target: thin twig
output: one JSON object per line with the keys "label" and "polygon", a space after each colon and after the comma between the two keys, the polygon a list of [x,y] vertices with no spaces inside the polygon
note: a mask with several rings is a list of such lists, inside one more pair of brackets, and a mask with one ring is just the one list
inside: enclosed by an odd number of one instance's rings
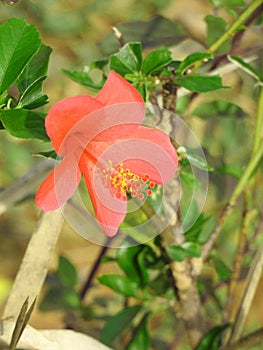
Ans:
{"label": "thin twig", "polygon": [[126,43],[126,42],[122,34],[118,29],[117,27],[112,27],[112,31],[113,30],[115,36],[119,42],[122,48]]}
{"label": "thin twig", "polygon": [[242,330],[253,300],[258,284],[260,280],[263,266],[263,246],[261,246],[256,253],[251,265],[248,275],[246,279],[246,283],[241,300],[240,306],[237,315],[236,319],[230,340],[230,344],[232,344],[238,340],[241,334]]}
{"label": "thin twig", "polygon": [[95,261],[94,262],[92,267],[85,282],[80,291],[80,297],[82,301],[85,297],[91,286],[93,280],[101,264],[102,260],[102,259],[106,253],[109,247],[110,242],[112,242],[112,238],[108,238],[108,240],[107,238],[104,247],[103,245]]}

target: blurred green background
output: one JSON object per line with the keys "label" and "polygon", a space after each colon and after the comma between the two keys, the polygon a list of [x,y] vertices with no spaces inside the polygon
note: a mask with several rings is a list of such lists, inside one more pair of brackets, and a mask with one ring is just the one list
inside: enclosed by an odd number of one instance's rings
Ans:
{"label": "blurred green background", "polygon": [[[158,15],[180,22],[188,33],[189,39],[180,48],[176,47],[173,52],[177,59],[182,58],[186,52],[193,52],[197,47],[205,42],[206,32],[204,17],[209,14],[214,14],[213,8],[208,0],[129,0],[125,1],[119,0],[58,0],[21,0],[14,7],[0,3],[0,22],[15,17],[22,17],[37,27],[45,44],[53,48],[49,68],[49,73],[45,85],[45,93],[50,97],[50,103],[45,107],[45,111],[58,100],[68,96],[91,92],[73,82],[63,74],[62,68],[78,70],[93,60],[103,58],[105,54],[105,46],[101,47],[101,42],[110,35],[112,41],[111,27],[127,21],[147,21]],[[256,108],[252,80],[243,73],[233,72],[223,76],[224,84],[233,86],[231,92],[225,91],[198,97],[185,117],[196,134],[201,140],[210,164],[215,167],[234,164],[242,167],[245,163],[250,150]],[[8,294],[30,236],[36,225],[40,212],[36,206],[33,197],[7,210],[0,218],[0,254],[1,258],[0,271],[0,308]],[[0,147],[0,188],[3,188],[26,173],[39,159],[31,154],[49,149],[48,145],[15,139],[1,130]],[[65,224],[57,248],[57,254],[52,261],[51,268],[56,267],[58,254],[64,254],[77,266],[81,280],[85,278],[98,251],[99,247],[83,239],[76,234]],[[234,182],[233,178],[215,173],[211,175],[206,210],[215,213],[219,210],[233,187]],[[215,115],[213,119],[190,116],[191,112],[202,102],[212,101],[219,98],[224,100],[234,102],[242,108],[240,118],[224,115]],[[226,263],[231,261],[238,226],[239,213],[234,211],[221,237],[224,243],[218,247],[226,257]],[[43,315],[36,311],[33,316],[31,324],[39,328],[50,328],[59,326],[62,321],[60,312],[53,312]],[[252,41],[255,48],[262,46],[262,33],[252,30],[246,35],[242,44],[244,49]],[[231,21],[232,17],[225,10],[219,10],[226,20]],[[114,265],[108,264],[103,267],[105,272],[117,269]],[[262,316],[255,313],[255,321],[263,323]],[[103,297],[111,292],[103,288],[99,292]]]}

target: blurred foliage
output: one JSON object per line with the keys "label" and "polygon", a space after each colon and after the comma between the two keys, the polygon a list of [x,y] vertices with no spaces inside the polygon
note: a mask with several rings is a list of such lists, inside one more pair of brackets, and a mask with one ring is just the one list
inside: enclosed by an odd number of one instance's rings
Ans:
{"label": "blurred foliage", "polygon": [[[207,156],[208,165],[204,163],[187,148],[180,155],[180,169],[183,182],[188,186],[193,186],[193,179],[189,177],[189,160],[198,168],[210,171],[210,187],[205,211],[186,234],[186,242],[179,246],[168,246],[164,255],[159,237],[149,243],[129,248],[129,241],[124,241],[120,250],[109,249],[100,265],[102,272],[86,292],[86,297],[81,297],[79,291],[85,280],[87,251],[83,252],[84,266],[78,266],[76,255],[72,254],[72,260],[60,255],[55,270],[48,277],[40,307],[42,311],[63,311],[63,321],[66,326],[91,334],[117,349],[167,349],[173,343],[173,348],[188,349],[187,340],[180,321],[172,311],[177,300],[173,288],[167,258],[180,262],[192,257],[200,258],[202,248],[209,239],[216,224],[216,217],[228,198],[247,165],[253,141],[258,85],[262,84],[261,63],[259,59],[248,63],[238,56],[240,52],[262,56],[262,43],[258,44],[257,32],[262,30],[260,23],[247,29],[252,39],[237,47],[228,59],[242,69],[224,75],[224,66],[222,76],[206,74],[210,68],[228,62],[221,54],[228,53],[232,43],[231,38],[213,55],[188,49],[184,52],[186,39],[194,39],[187,28],[187,16],[178,23],[174,19],[177,6],[185,7],[185,1],[111,1],[97,0],[27,1],[23,0],[14,6],[0,5],[1,23],[16,16],[27,20],[12,20],[25,28],[26,38],[21,37],[24,59],[18,63],[10,58],[10,66],[3,64],[0,76],[1,88],[1,123],[13,136],[8,135],[1,131],[0,150],[2,187],[23,175],[37,160],[30,155],[41,151],[45,157],[51,146],[28,139],[35,138],[47,141],[43,123],[43,119],[49,107],[46,92],[52,102],[64,97],[85,92],[93,93],[101,88],[110,69],[116,70],[135,86],[147,100],[155,87],[161,88],[161,80],[171,76],[175,84],[188,90],[189,96],[178,101],[177,110],[198,136]],[[198,282],[199,290],[211,329],[199,344],[198,350],[219,349],[223,330],[229,325],[221,325],[221,313],[226,301],[226,287],[232,274],[231,268],[236,250],[236,243],[241,225],[243,201],[224,224],[222,232]],[[14,261],[12,266],[8,261],[21,255],[37,218],[38,210],[33,204],[33,195],[2,216],[1,245],[0,253],[4,260],[0,272],[9,278],[13,277],[19,262]],[[207,1],[196,1],[203,12],[202,23],[197,24],[206,28],[205,36],[198,38],[201,52],[222,35],[233,18],[237,17],[246,2],[237,0],[229,1],[211,0]],[[246,274],[255,250],[263,239],[259,237],[262,203],[262,174],[257,180],[258,187],[253,199],[256,212],[254,225],[248,233],[249,243],[245,248],[242,276]],[[247,330],[262,326],[263,320],[257,309],[250,315]],[[128,43],[122,48],[111,30],[113,25],[119,29]],[[11,50],[10,33],[2,30],[1,42]],[[186,75],[199,61],[207,63],[197,73]],[[21,30],[15,24],[11,33],[18,35]],[[40,33],[40,38],[34,29],[24,23],[34,24]],[[49,46],[53,47],[48,74],[47,67],[51,51]],[[93,246],[89,245],[89,252],[94,260]],[[11,87],[15,81],[18,91]],[[30,44],[27,58],[26,44]],[[6,289],[6,280],[0,284]],[[15,120],[21,127],[17,130]],[[12,136],[25,138],[20,140]],[[182,52],[176,50],[178,45]]]}

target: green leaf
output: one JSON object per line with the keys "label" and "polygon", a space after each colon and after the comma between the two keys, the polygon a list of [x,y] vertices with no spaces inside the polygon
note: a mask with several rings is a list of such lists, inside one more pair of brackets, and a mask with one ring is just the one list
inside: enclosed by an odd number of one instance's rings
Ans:
{"label": "green leaf", "polygon": [[148,329],[148,322],[149,314],[148,314],[144,316],[144,317],[133,333],[132,339],[127,348],[127,350],[136,350],[141,349],[146,350],[150,349],[151,343],[150,335]]}
{"label": "green leaf", "polygon": [[176,72],[177,72],[178,75],[182,75],[189,69],[190,69],[193,64],[199,61],[207,60],[212,58],[213,57],[212,54],[208,53],[197,53],[199,52],[191,54],[184,59],[180,64]]}
{"label": "green leaf", "polygon": [[60,160],[62,158],[56,154],[58,153],[56,153],[53,149],[52,151],[42,152],[40,152],[33,155],[40,156],[47,158],[51,158],[56,160]]}
{"label": "green leaf", "polygon": [[52,50],[51,48],[43,44],[41,44],[37,52],[31,59],[28,63],[19,77],[16,82],[16,84],[20,92],[24,92],[25,91],[37,80],[41,77],[46,77],[48,66],[50,54],[51,54]]}
{"label": "green leaf", "polygon": [[96,91],[99,91],[103,86],[106,80],[107,79],[103,76],[100,82],[94,82],[92,78],[90,77],[88,72],[86,71],[78,72],[74,71],[70,71],[63,69],[62,71],[71,79],[77,83],[83,86],[87,87]]}
{"label": "green leaf", "polygon": [[199,244],[205,244],[209,239],[213,231],[216,224],[216,220],[213,216],[207,217],[201,214],[197,220],[191,228],[185,233],[185,237],[187,241],[195,241]]}
{"label": "green leaf", "polygon": [[107,286],[112,289],[116,292],[125,296],[128,296],[137,298],[138,296],[138,284],[132,281],[131,281],[126,277],[119,275],[113,274],[109,274],[107,275],[103,275],[99,277],[98,278],[99,282],[102,284]]}
{"label": "green leaf", "polygon": [[181,246],[171,245],[166,247],[166,251],[169,257],[173,260],[178,261],[182,261],[187,258],[190,257],[200,257],[201,255],[201,249],[199,245],[195,242],[184,242]]}
{"label": "green leaf", "polygon": [[139,254],[142,250],[144,246],[129,246],[129,242],[125,242],[124,245],[119,248],[117,254],[117,261],[119,265],[126,274],[127,275],[129,279],[141,285],[145,284],[144,283],[144,279],[140,267],[138,260]]}
{"label": "green leaf", "polygon": [[5,129],[12,135],[19,138],[32,139],[37,139],[45,141],[49,141],[49,137],[46,133],[44,122],[45,120],[45,116],[43,113],[30,111],[25,109],[14,109],[12,110],[0,110],[0,119],[2,122]]}
{"label": "green leaf", "polygon": [[[223,18],[210,15],[209,15],[205,17],[205,19],[207,26],[207,45],[210,46],[225,33],[225,32],[227,28],[227,24],[226,22]],[[216,52],[218,54],[222,54],[227,52],[230,50],[232,41],[230,37],[226,42],[224,42]]]}
{"label": "green leaf", "polygon": [[216,8],[225,7],[241,7],[245,6],[245,4],[244,0],[209,0]]}
{"label": "green leaf", "polygon": [[[137,82],[139,83],[135,82],[137,83],[133,83],[133,85],[138,91],[141,95],[143,97],[144,101],[147,101],[148,99],[148,93],[147,89],[146,84],[142,82]],[[127,81],[128,80],[126,76]]]}
{"label": "green leaf", "polygon": [[212,254],[211,257],[211,259],[212,261],[218,276],[219,280],[222,281],[226,280],[231,277],[232,273],[231,269],[227,266],[223,260],[216,256]]}
{"label": "green leaf", "polygon": [[170,51],[166,49],[161,49],[153,51],[147,55],[143,62],[142,67],[142,73],[147,76],[148,75],[157,73],[159,71],[170,63],[172,62],[172,58],[171,51]]}
{"label": "green leaf", "polygon": [[236,178],[236,179],[240,179],[240,178],[242,175],[244,170],[240,166],[236,165],[232,164],[234,165],[226,165],[216,170],[220,173],[227,174],[232,176]]}
{"label": "green leaf", "polygon": [[64,305],[63,309],[79,309],[81,305],[81,302],[80,297],[77,291],[76,291],[72,288],[68,288],[66,289],[65,289],[62,295],[62,300]]}
{"label": "green leaf", "polygon": [[194,115],[196,115],[203,119],[211,118],[216,117],[225,117],[229,118],[231,117],[240,118],[244,116],[244,111],[238,106],[234,104],[227,101],[219,100],[217,100],[210,103],[205,103],[201,104],[194,109],[192,113]]}
{"label": "green leaf", "polygon": [[183,87],[191,91],[200,93],[218,90],[221,89],[226,88],[228,88],[222,85],[221,77],[219,76],[212,76],[190,75],[184,75],[186,76],[181,76],[174,79],[174,82],[178,85]]}
{"label": "green leaf", "polygon": [[70,287],[74,287],[77,282],[77,272],[75,267],[67,258],[63,256],[59,256],[58,270],[57,273],[59,278],[64,285]]}
{"label": "green leaf", "polygon": [[127,75],[125,74],[137,73],[140,71],[142,62],[142,48],[141,43],[128,43],[121,48],[118,53],[110,57],[110,69],[114,70],[118,73],[123,76]]}
{"label": "green leaf", "polygon": [[115,315],[109,318],[107,322],[105,324],[102,330],[100,338],[101,342],[105,344],[110,346],[114,340],[116,338],[120,336],[123,332],[131,323],[134,318],[138,313],[141,309],[141,305],[133,305],[135,306],[128,307],[122,310]]}
{"label": "green leaf", "polygon": [[230,55],[229,54],[228,59],[239,67],[244,71],[252,76],[258,81],[263,84],[263,75],[253,67],[242,59],[236,56]]}
{"label": "green leaf", "polygon": [[15,107],[18,108],[22,108],[33,109],[41,106],[47,103],[48,101],[48,96],[43,94],[42,89],[43,82],[46,78],[46,76],[39,78],[28,87],[26,91],[20,95],[19,101],[17,106]]}
{"label": "green leaf", "polygon": [[18,107],[36,108],[43,104],[47,102],[47,96],[43,94],[42,89],[43,81],[45,80],[47,72],[50,54],[53,50],[49,47],[42,44],[39,49],[29,62],[19,77],[16,81],[16,84],[21,94],[18,103]]}
{"label": "green leaf", "polygon": [[178,153],[181,160],[187,160],[187,161],[190,165],[202,170],[207,171],[213,171],[213,168],[207,164],[206,159],[200,156],[194,152],[194,151],[189,148],[185,146],[182,146],[178,148]]}
{"label": "green leaf", "polygon": [[211,329],[203,338],[198,346],[196,350],[218,350],[220,346],[221,337],[226,328],[227,328],[231,325],[229,324],[225,324],[223,325],[217,326]]}
{"label": "green leaf", "polygon": [[81,305],[81,303],[79,295],[73,288],[65,288],[63,285],[59,284],[57,286],[49,288],[44,297],[41,301],[39,308],[43,311],[66,310],[72,310],[79,309]]}
{"label": "green leaf", "polygon": [[0,94],[9,88],[15,81],[31,58],[38,50],[41,42],[40,41],[39,35],[35,27],[26,23],[24,19],[17,19],[13,18],[6,22],[0,26],[0,55],[1,59],[0,76]]}

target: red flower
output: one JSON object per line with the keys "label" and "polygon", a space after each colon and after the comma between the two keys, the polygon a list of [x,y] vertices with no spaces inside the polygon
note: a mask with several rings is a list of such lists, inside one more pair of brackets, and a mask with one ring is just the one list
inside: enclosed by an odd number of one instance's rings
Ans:
{"label": "red flower", "polygon": [[155,185],[167,183],[173,177],[178,164],[177,155],[167,135],[161,131],[139,125],[144,120],[145,106],[142,98],[135,88],[119,75],[112,71],[102,89],[95,98],[88,95],[70,97],[56,103],[48,113],[45,123],[47,132],[58,155],[64,157],[59,165],[51,172],[38,189],[36,196],[36,204],[45,211],[55,210],[63,205],[74,193],[81,179],[81,174],[84,176],[97,219],[103,230],[109,236],[115,235],[126,214],[127,194],[141,198],[150,194]]}

